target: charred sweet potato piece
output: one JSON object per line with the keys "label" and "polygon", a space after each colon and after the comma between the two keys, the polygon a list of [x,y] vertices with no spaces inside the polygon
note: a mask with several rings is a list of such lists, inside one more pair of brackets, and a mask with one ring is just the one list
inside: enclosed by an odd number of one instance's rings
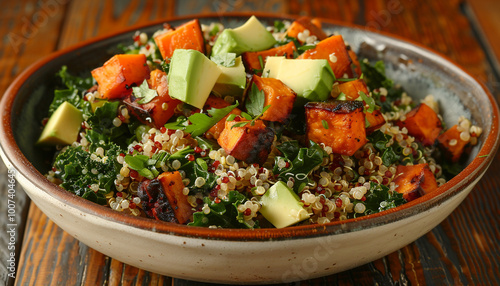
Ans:
{"label": "charred sweet potato piece", "polygon": [[308,139],[320,144],[321,143],[331,147],[334,153],[351,156],[361,147],[367,142],[365,126],[365,119],[363,111],[363,103],[360,101],[331,101],[333,102],[307,103],[305,107],[306,111],[306,120],[307,130],[306,132]]}
{"label": "charred sweet potato piece", "polygon": [[174,211],[167,198],[163,189],[161,182],[157,179],[153,179],[151,180],[145,180],[141,182],[138,186],[137,195],[141,199],[142,209],[147,217],[169,222],[177,223],[179,222],[176,217]]}
{"label": "charred sweet potato piece", "polygon": [[443,133],[439,135],[437,139],[440,147],[445,153],[453,162],[457,162],[460,158],[463,152],[465,147],[471,140],[465,141],[460,138],[461,131],[458,130],[458,125],[454,125]]}
{"label": "charred sweet potato piece", "polygon": [[[247,163],[255,163],[262,164],[266,161],[271,149],[274,138],[274,131],[270,128],[265,126],[262,120],[256,120],[254,125],[252,126],[250,122],[240,117],[237,117],[234,121],[225,121],[225,127],[217,141],[222,148],[229,154],[237,159],[245,161]],[[245,121],[249,122],[245,126],[239,127],[233,127],[234,124]]]}
{"label": "charred sweet potato piece", "polygon": [[[368,95],[369,93],[366,83],[361,79],[356,80],[348,81],[334,86],[334,92],[338,94],[344,93],[347,100],[356,100],[360,95],[360,91]],[[380,110],[375,110],[372,112],[365,112],[366,119],[369,124],[366,128],[367,128],[367,133],[370,133],[379,128],[386,122]]]}
{"label": "charred sweet potato piece", "polygon": [[134,84],[138,85],[142,83],[145,79],[149,78],[149,68],[146,62],[146,56],[142,54],[120,54],[114,56],[106,62],[102,66],[91,71],[92,76],[98,82],[98,90],[101,98],[110,99],[114,99],[123,98],[132,92],[131,86]]}
{"label": "charred sweet potato piece", "polygon": [[296,97],[296,93],[282,82],[280,80],[273,78],[263,78],[253,74],[252,83],[255,83],[258,89],[264,92],[265,98],[264,106],[271,105],[260,118],[263,120],[280,122],[281,123],[285,123],[288,119],[293,107]]}
{"label": "charred sweet potato piece", "polygon": [[266,62],[267,56],[284,56],[289,59],[292,59],[294,56],[294,51],[296,51],[296,47],[293,41],[288,43],[288,44],[281,46],[262,51],[254,52],[244,52],[242,55],[242,59],[247,72],[256,74],[260,76],[262,74],[262,70]]}
{"label": "charred sweet potato piece", "polygon": [[180,26],[173,31],[169,31],[163,34],[156,36],[154,39],[163,58],[166,59],[171,58],[173,53],[175,49],[191,49],[200,51],[201,53],[205,53],[205,46],[203,34],[201,30],[200,25],[198,19],[195,19]]}
{"label": "charred sweet potato piece", "polygon": [[321,41],[317,44],[315,48],[307,50],[297,58],[302,59],[326,59],[329,63],[336,78],[342,78],[346,73],[349,77],[353,77],[353,71],[351,66],[352,62],[345,44],[343,39],[341,35],[333,35]]}
{"label": "charred sweet potato piece", "polygon": [[424,103],[422,103],[416,107],[407,114],[405,121],[398,121],[397,124],[400,128],[406,127],[409,135],[414,136],[418,140],[422,142],[426,146],[433,145],[435,141],[439,135],[442,129],[442,124],[435,111]]}
{"label": "charred sweet potato piece", "polygon": [[[239,115],[241,114],[241,110],[235,107],[232,111],[219,121],[207,131],[205,132],[205,136],[211,138],[218,139],[222,131],[224,130],[227,118],[232,114]],[[230,104],[221,98],[216,96],[210,95],[207,100],[205,104],[204,110],[208,110],[212,108],[220,109],[229,106]]]}
{"label": "charred sweet potato piece", "polygon": [[159,175],[158,179],[162,186],[164,192],[174,213],[177,220],[180,224],[184,224],[190,221],[193,213],[192,207],[187,199],[187,195],[183,194],[184,185],[182,181],[182,177],[178,171],[173,172],[166,172]]}
{"label": "charred sweet potato piece", "polygon": [[410,201],[429,193],[433,192],[438,188],[436,180],[432,172],[427,163],[423,164],[413,165],[408,166],[398,165],[396,173],[396,177],[393,182],[397,185],[396,191],[402,194],[404,198],[408,201]]}
{"label": "charred sweet potato piece", "polygon": [[143,123],[149,125],[159,128],[165,124],[174,114],[177,105],[181,103],[181,101],[170,97],[168,93],[167,76],[163,71],[155,70],[151,72],[148,82],[150,88],[157,90],[158,96],[152,99],[150,102],[142,104],[139,103],[140,100],[131,95],[124,99],[124,103],[128,106],[130,112]]}
{"label": "charred sweet potato piece", "polygon": [[313,35],[317,37],[317,39],[321,41],[327,37],[326,33],[319,27],[317,26],[318,22],[317,18],[314,22],[309,18],[307,17],[301,17],[293,22],[290,26],[287,31],[287,35],[290,37],[297,38],[298,40],[298,34],[307,30],[309,31],[309,35]]}

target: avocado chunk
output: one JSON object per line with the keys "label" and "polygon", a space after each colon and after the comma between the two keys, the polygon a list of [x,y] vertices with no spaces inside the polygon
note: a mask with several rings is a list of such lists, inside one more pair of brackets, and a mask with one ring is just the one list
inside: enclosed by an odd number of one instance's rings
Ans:
{"label": "avocado chunk", "polygon": [[241,57],[237,57],[235,60],[235,64],[231,67],[227,67],[219,65],[219,69],[221,70],[221,74],[217,80],[215,85],[212,90],[223,96],[228,95],[238,97],[242,95],[246,85],[246,75],[245,68],[242,61]]}
{"label": "avocado chunk", "polygon": [[297,93],[297,99],[296,103],[303,104],[308,101],[323,101],[329,98],[335,78],[332,70],[327,60],[323,59],[287,59],[283,57],[268,57],[264,69],[264,74],[268,77],[279,79],[285,84]]}
{"label": "avocado chunk", "polygon": [[239,27],[233,29],[227,28],[219,35],[212,49],[212,55],[216,55],[220,53],[226,53],[231,52],[239,55],[244,52],[249,51],[259,51],[271,48],[276,42],[273,36],[255,16],[251,16],[246,23]]}
{"label": "avocado chunk", "polygon": [[83,121],[82,112],[68,102],[63,102],[51,116],[46,124],[38,141],[37,144],[44,145],[69,145],[76,141]]}
{"label": "avocado chunk", "polygon": [[220,68],[203,54],[196,50],[176,49],[172,56],[170,66],[170,71],[168,75],[168,87],[170,97],[175,98],[200,109],[203,107],[210,93],[221,73]]}
{"label": "avocado chunk", "polygon": [[261,206],[260,213],[277,228],[284,228],[309,218],[309,214],[303,207],[297,194],[282,181],[279,181],[270,188],[267,191],[260,199]]}

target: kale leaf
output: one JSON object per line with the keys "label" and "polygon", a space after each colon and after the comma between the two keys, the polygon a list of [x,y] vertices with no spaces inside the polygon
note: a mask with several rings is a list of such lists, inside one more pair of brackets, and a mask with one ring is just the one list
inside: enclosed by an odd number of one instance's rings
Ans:
{"label": "kale leaf", "polygon": [[372,182],[370,182],[370,188],[365,195],[366,200],[364,202],[356,201],[354,203],[363,203],[366,208],[365,212],[361,214],[356,214],[353,216],[361,216],[376,213],[390,209],[406,203],[406,201],[403,197],[403,194],[394,191],[390,191],[390,189],[386,186]]}
{"label": "kale leaf", "polygon": [[[113,143],[106,142],[105,137],[91,130],[87,132],[86,138],[90,142],[89,151],[84,150],[82,146],[75,147],[69,146],[58,154],[55,160],[54,166],[56,170],[55,177],[63,181],[60,186],[69,191],[83,198],[102,205],[106,204],[105,193],[116,190],[114,182],[116,175],[120,173],[121,166],[116,159],[123,151],[119,146]],[[92,155],[99,146],[106,150],[103,157],[95,157]],[[98,190],[94,191],[91,187],[95,184],[99,185]]]}
{"label": "kale leaf", "polygon": [[[279,179],[285,182],[291,179],[294,183],[294,191],[298,193],[310,182],[308,175],[311,171],[321,164],[326,153],[320,146],[312,141],[310,141],[311,148],[298,148],[299,146],[296,141],[291,141],[280,144],[277,148],[283,153],[284,157],[278,156],[275,157],[275,166],[273,169],[273,173],[278,175]],[[280,159],[283,159],[290,164],[289,167],[279,168],[278,163]]]}
{"label": "kale leaf", "polygon": [[48,117],[52,114],[60,105],[66,101],[70,103],[78,109],[84,113],[89,113],[91,109],[89,102],[83,99],[83,92],[87,90],[93,86],[93,81],[92,77],[82,78],[70,75],[67,71],[67,66],[62,66],[60,71],[56,75],[60,78],[62,82],[67,88],[65,89],[56,89],[54,92],[54,97],[49,107]]}
{"label": "kale leaf", "polygon": [[237,211],[237,206],[247,201],[245,196],[237,191],[230,191],[225,199],[220,200],[220,202],[213,201],[206,197],[204,199],[204,203],[209,205],[210,211],[207,215],[202,211],[193,213],[193,222],[187,224],[191,226],[201,226],[203,227],[216,226],[224,228],[258,228],[258,222],[253,226],[245,222],[242,214]]}

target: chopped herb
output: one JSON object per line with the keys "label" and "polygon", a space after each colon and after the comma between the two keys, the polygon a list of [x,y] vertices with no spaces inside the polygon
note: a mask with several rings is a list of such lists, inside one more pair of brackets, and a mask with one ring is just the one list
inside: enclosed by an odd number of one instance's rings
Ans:
{"label": "chopped herb", "polygon": [[304,46],[299,46],[297,49],[297,50],[302,51],[311,50],[309,49],[313,49],[317,46],[315,45],[302,45]]}
{"label": "chopped herb", "polygon": [[366,104],[368,104],[369,108],[368,107],[367,112],[371,112],[370,113],[374,111],[376,106],[375,100],[370,96],[366,95],[364,92],[360,91],[359,93],[361,97]]}
{"label": "chopped herb", "polygon": [[284,22],[282,21],[275,20],[274,23],[274,32],[282,32],[286,30]]}
{"label": "chopped herb", "polygon": [[141,99],[136,103],[140,104],[144,104],[149,102],[159,95],[158,94],[156,90],[152,89],[150,89],[146,79],[145,79],[139,87],[132,87],[134,97]]}
{"label": "chopped herb", "polygon": [[329,126],[327,121],[326,120],[322,120],[322,122],[323,128],[328,129],[329,129]]}
{"label": "chopped herb", "polygon": [[[212,108],[207,111],[208,115],[201,113],[196,113],[188,117],[172,123],[164,124],[165,128],[174,130],[178,129],[185,130],[183,131],[189,133],[193,136],[199,136],[204,133],[228,114],[235,108],[240,104],[237,101],[235,104],[220,109]],[[191,124],[189,125],[187,124],[188,120]]]}

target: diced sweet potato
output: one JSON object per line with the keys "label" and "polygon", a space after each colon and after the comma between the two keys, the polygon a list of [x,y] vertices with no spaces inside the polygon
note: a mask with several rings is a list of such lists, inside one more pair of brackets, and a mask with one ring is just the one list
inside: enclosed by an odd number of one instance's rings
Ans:
{"label": "diced sweet potato", "polygon": [[271,149],[274,138],[274,131],[270,128],[265,126],[262,120],[256,120],[253,126],[249,123],[241,127],[233,127],[233,125],[239,122],[244,122],[247,120],[237,117],[234,121],[225,121],[225,127],[217,141],[222,148],[229,154],[237,159],[245,161],[247,163],[255,163],[262,164],[266,161]]}
{"label": "diced sweet potato", "polygon": [[355,100],[360,96],[359,92],[362,92],[368,95],[369,93],[366,83],[361,79],[358,79],[350,81],[344,82],[338,85],[338,89],[339,93],[344,93],[346,97],[347,100]]}
{"label": "diced sweet potato", "polygon": [[156,36],[154,39],[163,58],[163,59],[167,59],[171,58],[175,49],[191,49],[200,51],[201,53],[205,53],[205,46],[203,34],[201,30],[200,25],[198,19],[195,19],[180,26],[173,31],[169,31],[163,34]]}
{"label": "diced sweet potato", "polygon": [[174,211],[167,198],[163,189],[162,185],[158,179],[145,179],[139,183],[137,190],[137,196],[141,199],[142,209],[147,217],[155,219],[175,223],[179,223],[175,215]]}
{"label": "diced sweet potato", "polygon": [[386,122],[380,110],[375,110],[372,112],[366,112],[365,114],[366,120],[367,120],[369,124],[366,129],[366,132],[369,134],[378,129]]}
{"label": "diced sweet potato", "polygon": [[178,171],[173,172],[166,172],[159,175],[158,178],[163,188],[163,190],[172,208],[176,218],[180,224],[184,224],[190,221],[193,213],[192,207],[187,199],[187,195],[183,194],[184,185],[182,181],[182,177]]}
{"label": "diced sweet potato", "polygon": [[331,101],[333,102],[306,103],[306,118],[307,130],[306,132],[308,139],[320,144],[321,143],[331,147],[334,153],[351,156],[361,147],[367,142],[365,126],[365,119],[363,111],[363,103],[360,101]]}
{"label": "diced sweet potato", "polygon": [[[360,96],[360,92],[364,92],[367,96],[369,93],[366,83],[361,78],[356,80],[348,81],[334,86],[335,92],[339,94],[344,93],[347,100],[355,100]],[[375,110],[372,112],[365,112],[366,119],[369,124],[367,127],[367,133],[370,133],[379,128],[386,122],[380,110]]]}
{"label": "diced sweet potato", "polygon": [[270,121],[274,121],[282,123],[286,122],[292,110],[296,97],[296,93],[282,82],[280,80],[273,78],[263,78],[253,74],[252,83],[255,83],[258,89],[264,92],[265,98],[264,106],[270,105],[270,106],[259,119]]}
{"label": "diced sweet potato", "polygon": [[145,79],[149,78],[149,68],[146,62],[146,56],[142,54],[120,54],[114,56],[110,59],[101,67],[94,69],[91,73],[93,77],[98,83],[98,90],[101,98],[110,99],[116,99],[123,98],[132,92],[131,86],[134,84],[138,85],[142,83]]}
{"label": "diced sweet potato", "polygon": [[[262,74],[262,70],[266,62],[267,56],[284,56],[289,59],[292,59],[294,56],[294,51],[296,51],[296,47],[293,41],[288,43],[288,44],[281,46],[262,51],[254,52],[244,52],[242,55],[242,59],[247,72],[256,74],[260,76]],[[262,60],[262,65],[260,64]]]}
{"label": "diced sweet potato", "polygon": [[124,99],[124,103],[128,106],[130,112],[143,123],[158,128],[164,125],[174,114],[177,105],[181,103],[181,101],[170,97],[168,93],[167,76],[163,71],[155,70],[151,72],[150,78],[148,81],[149,87],[156,90],[159,95],[147,103],[141,104],[137,103],[141,100],[131,95]]}
{"label": "diced sweet potato", "polygon": [[309,31],[309,35],[313,35],[317,37],[317,39],[321,41],[327,37],[326,33],[319,27],[313,21],[310,18],[306,17],[301,17],[293,22],[290,26],[287,31],[287,35],[290,37],[297,38],[298,40],[298,34],[307,30]]}
{"label": "diced sweet potato", "polygon": [[[222,131],[224,130],[227,118],[232,114],[239,115],[241,114],[241,110],[235,107],[231,112],[219,121],[207,131],[205,132],[205,136],[211,138],[218,139]],[[207,100],[205,104],[204,110],[209,110],[207,109],[213,108],[220,109],[229,106],[230,104],[221,98],[216,96],[210,95]]]}
{"label": "diced sweet potato", "polygon": [[357,76],[360,76],[362,73],[361,66],[358,59],[356,54],[353,50],[348,47],[348,53],[352,61],[352,66],[354,66],[354,70]]}
{"label": "diced sweet potato", "polygon": [[429,193],[433,192],[438,188],[436,180],[434,176],[427,163],[423,164],[413,165],[408,166],[398,165],[396,173],[396,177],[393,182],[397,185],[396,191],[402,194],[404,198],[408,201],[410,201]]}
{"label": "diced sweet potato", "polygon": [[471,140],[465,141],[460,138],[461,131],[458,130],[458,125],[454,125],[446,131],[440,135],[439,135],[437,139],[441,148],[445,153],[453,162],[457,162],[460,158],[463,152],[465,147]]}
{"label": "diced sweet potato", "polygon": [[307,50],[297,58],[302,59],[326,59],[329,63],[336,78],[342,78],[346,73],[349,77],[353,77],[353,71],[351,66],[352,62],[345,44],[343,39],[341,35],[333,35],[321,41],[317,44],[315,48]]}
{"label": "diced sweet potato", "polygon": [[426,146],[433,145],[435,141],[439,135],[442,129],[442,124],[435,111],[424,103],[422,103],[416,107],[407,114],[405,121],[398,121],[397,124],[400,128],[405,127],[408,129],[408,134],[415,137],[416,139],[420,141]]}

